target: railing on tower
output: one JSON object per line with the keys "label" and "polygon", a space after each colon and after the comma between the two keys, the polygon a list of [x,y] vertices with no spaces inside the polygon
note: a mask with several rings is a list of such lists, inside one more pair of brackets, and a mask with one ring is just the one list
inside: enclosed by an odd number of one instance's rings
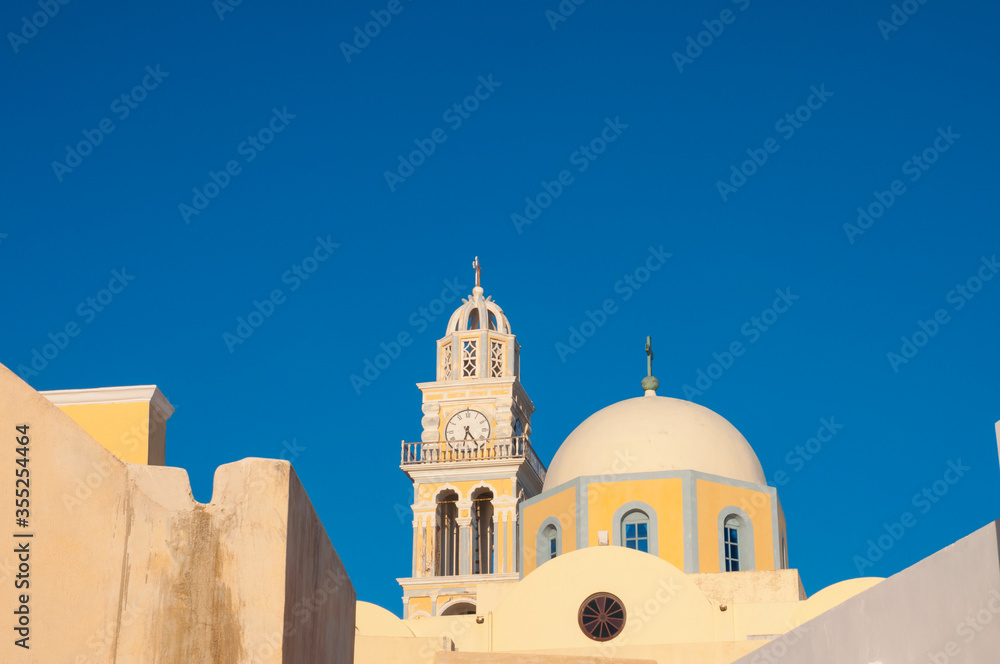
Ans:
{"label": "railing on tower", "polygon": [[517,437],[493,438],[478,440],[402,443],[401,465],[412,465],[487,460],[524,459],[540,478],[544,481],[546,470],[534,452],[526,435]]}

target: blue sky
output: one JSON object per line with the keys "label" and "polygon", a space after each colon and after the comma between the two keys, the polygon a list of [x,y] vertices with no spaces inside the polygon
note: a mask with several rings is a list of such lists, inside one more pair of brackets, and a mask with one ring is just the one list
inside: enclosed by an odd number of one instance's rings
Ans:
{"label": "blue sky", "polygon": [[[456,7],[411,0],[327,4],[187,1],[151,6],[15,0],[0,12],[6,44],[1,79],[8,93],[0,245],[0,283],[6,314],[0,333],[0,362],[17,371],[69,324],[79,331],[39,371],[22,372],[38,390],[157,383],[178,410],[168,425],[168,463],[188,469],[196,498],[208,501],[215,467],[241,458],[290,456],[362,598],[400,612],[398,578],[410,574],[409,482],[399,470],[399,441],[420,438],[420,383],[434,378],[434,348],[447,318],[421,314],[452,285],[471,291],[473,255],[481,257],[484,287],[505,309],[522,346],[522,379],[537,408],[532,443],[546,462],[577,423],[605,405],[640,394],[646,334],[653,336],[661,395],[688,397],[726,416],[752,443],[769,478],[785,470],[779,492],[788,520],[789,551],[809,593],[858,574],[869,544],[910,512],[914,523],[859,575],[889,576],[998,517],[996,420],[1000,419],[996,335],[1000,285],[993,259],[997,254],[996,5],[968,2],[788,2],[472,3]],[[413,339],[369,386],[350,380],[403,332]],[[608,299],[613,313],[570,353],[561,348]],[[270,312],[241,344],[229,336],[274,293]],[[805,447],[825,420],[841,427],[820,449]],[[651,251],[670,254],[655,271],[644,272]],[[114,278],[128,283],[112,299],[100,293]]]}

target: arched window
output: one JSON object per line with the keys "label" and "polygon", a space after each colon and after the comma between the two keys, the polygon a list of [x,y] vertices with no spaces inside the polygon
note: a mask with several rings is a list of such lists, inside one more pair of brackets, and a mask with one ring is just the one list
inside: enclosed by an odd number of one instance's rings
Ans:
{"label": "arched window", "polygon": [[540,526],[537,534],[536,547],[536,567],[562,554],[561,541],[561,522],[555,517],[549,517]]}
{"label": "arched window", "polygon": [[629,548],[654,555],[658,555],[658,538],[657,515],[652,506],[640,501],[630,501],[617,509],[613,517],[612,540],[613,545]]}
{"label": "arched window", "polygon": [[439,615],[444,616],[467,615],[472,615],[476,614],[476,605],[470,602],[459,601],[446,606]]}
{"label": "arched window", "polygon": [[747,514],[738,507],[729,507],[722,511],[719,518],[719,539],[720,571],[732,572],[739,571],[749,571],[754,569],[754,550],[752,522]]}
{"label": "arched window", "polygon": [[626,514],[621,523],[622,531],[622,536],[621,540],[626,548],[629,548],[644,552],[649,552],[649,517],[643,510],[632,510]]}
{"label": "arched window", "polygon": [[724,523],[725,571],[740,571],[739,539],[740,521],[737,516],[729,516]]}
{"label": "arched window", "polygon": [[558,555],[558,533],[554,525],[548,525],[543,534],[544,539],[546,544],[545,549],[548,555],[549,561]]}
{"label": "arched window", "polygon": [[473,537],[473,551],[472,574],[489,574],[493,573],[495,566],[494,558],[495,540],[494,510],[492,504],[494,496],[491,490],[483,488],[478,490],[473,494],[471,513],[472,517],[471,526]]}
{"label": "arched window", "polygon": [[458,513],[457,504],[458,496],[453,490],[440,493],[437,500],[436,520],[435,573],[439,576],[449,576],[458,575],[459,529],[457,522]]}

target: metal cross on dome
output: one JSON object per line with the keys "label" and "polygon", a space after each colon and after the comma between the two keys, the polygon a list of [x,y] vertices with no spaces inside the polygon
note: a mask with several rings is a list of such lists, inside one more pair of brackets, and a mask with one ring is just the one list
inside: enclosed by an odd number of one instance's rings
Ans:
{"label": "metal cross on dome", "polygon": [[481,271],[480,264],[478,260],[478,256],[476,256],[472,265],[475,270],[476,274],[476,278],[475,285],[476,287],[480,287],[480,275]]}
{"label": "metal cross on dome", "polygon": [[647,376],[652,376],[652,362],[654,358],[651,342],[651,336],[647,336],[647,339],[645,349],[647,356]]}

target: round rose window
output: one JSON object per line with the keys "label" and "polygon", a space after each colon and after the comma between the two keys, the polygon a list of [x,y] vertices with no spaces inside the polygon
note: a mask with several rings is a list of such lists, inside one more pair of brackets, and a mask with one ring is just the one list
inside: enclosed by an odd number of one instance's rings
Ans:
{"label": "round rose window", "polygon": [[579,625],[583,632],[590,638],[597,641],[607,641],[616,637],[624,628],[626,616],[624,605],[617,597],[608,593],[596,593],[585,600],[579,609]]}

